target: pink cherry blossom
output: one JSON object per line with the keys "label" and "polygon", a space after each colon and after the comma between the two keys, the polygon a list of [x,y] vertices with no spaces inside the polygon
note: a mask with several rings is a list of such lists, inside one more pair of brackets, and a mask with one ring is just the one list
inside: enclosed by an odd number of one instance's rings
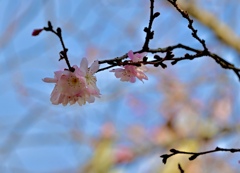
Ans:
{"label": "pink cherry blossom", "polygon": [[[144,80],[142,79],[148,80],[148,77],[143,73],[147,71],[147,67],[146,69],[145,65],[141,64],[141,66],[139,67],[132,65],[126,65],[122,67],[124,68],[119,68],[111,70],[109,71],[111,72],[115,72],[115,75],[118,79],[119,77],[121,81],[128,81],[132,83],[134,83],[136,81],[136,77],[137,78],[142,81]],[[130,50],[128,53],[128,57],[130,58],[132,62],[138,62],[143,60],[143,57],[147,54],[143,53],[139,54],[140,53],[132,54],[134,53]]]}
{"label": "pink cherry blossom", "polygon": [[94,61],[90,67],[89,69],[88,66],[88,62],[86,58],[83,58],[80,65],[80,74],[81,74],[85,77],[86,81],[86,84],[89,91],[91,95],[99,98],[100,96],[100,92],[96,85],[96,81],[97,81],[96,77],[94,75],[98,70],[99,69],[99,65],[98,61]]}
{"label": "pink cherry blossom", "polygon": [[81,62],[80,69],[78,66],[74,65],[73,67],[76,71],[72,72],[68,70],[58,71],[54,72],[54,78],[44,78],[43,81],[49,83],[56,83],[51,95],[51,102],[56,105],[58,104],[67,105],[68,103],[71,105],[76,103],[77,102],[80,106],[86,104],[86,102],[91,103],[95,101],[95,97],[100,97],[100,92],[96,85],[96,81],[97,81],[95,76],[93,76],[96,71],[98,70],[99,66],[98,62],[96,61],[92,64],[90,68],[88,68],[88,63],[86,58],[83,58]]}
{"label": "pink cherry blossom", "polygon": [[133,54],[133,52],[131,49],[128,53],[128,57],[134,62],[138,62],[143,60],[143,57],[147,54],[145,53],[140,53],[142,54],[139,53]]}

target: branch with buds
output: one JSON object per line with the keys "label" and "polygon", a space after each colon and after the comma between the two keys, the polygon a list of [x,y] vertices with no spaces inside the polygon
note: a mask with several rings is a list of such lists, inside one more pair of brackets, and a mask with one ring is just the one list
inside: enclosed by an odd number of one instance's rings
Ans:
{"label": "branch with buds", "polygon": [[213,150],[212,150],[201,152],[190,152],[182,151],[174,149],[170,149],[171,154],[164,154],[160,156],[162,158],[162,162],[165,164],[166,164],[168,159],[173,156],[176,155],[182,154],[187,155],[192,155],[189,158],[190,162],[191,161],[195,159],[199,156],[212,153],[217,152],[232,152],[230,153],[240,152],[240,149],[236,149],[232,148],[233,149],[229,149],[217,147]]}
{"label": "branch with buds", "polygon": [[[154,31],[151,29],[156,18],[160,16],[160,13],[154,11],[154,0],[150,0],[150,11],[149,24],[143,30],[146,34],[142,49],[134,51],[130,50],[130,51],[121,56],[105,60],[97,61],[90,67],[86,66],[87,61],[81,62],[82,67],[79,68],[77,65],[71,66],[67,53],[68,49],[65,45],[63,40],[61,27],[58,27],[55,31],[50,20],[47,26],[40,29],[35,29],[31,35],[36,36],[45,31],[50,32],[56,35],[59,39],[63,48],[59,53],[60,57],[59,60],[65,60],[68,68],[61,72],[57,71],[53,79],[51,80],[43,80],[46,82],[56,83],[55,87],[51,96],[51,100],[53,104],[61,104],[65,105],[69,103],[73,104],[79,101],[81,106],[87,102],[91,103],[95,100],[91,97],[100,97],[100,92],[96,84],[97,79],[94,74],[111,68],[110,72],[114,72],[116,77],[123,81],[134,83],[138,79],[142,81],[148,79],[145,73],[147,70],[146,65],[155,67],[168,68],[165,62],[170,61],[172,65],[176,65],[179,62],[185,60],[193,60],[198,58],[209,57],[213,59],[223,68],[232,70],[240,80],[240,69],[236,67],[216,54],[211,52],[207,47],[205,40],[200,38],[197,32],[193,25],[193,20],[189,17],[188,13],[180,9],[176,0],[168,0],[182,16],[184,18],[188,21],[188,27],[192,33],[192,37],[198,41],[202,46],[203,49],[198,49],[182,43],[161,48],[151,48],[149,45],[151,40],[154,39]],[[180,49],[186,51],[185,55],[178,58],[175,54],[175,51]],[[90,74],[93,86],[88,86],[89,75]],[[79,89],[70,93],[66,91],[77,87]],[[74,76],[75,83],[69,82],[71,76]],[[146,54],[154,54],[153,59],[148,58]],[[80,86],[86,89],[84,93],[79,87]],[[159,53],[166,55],[160,57]],[[105,65],[101,69],[100,65]],[[94,70],[90,71],[92,66]],[[78,69],[78,73],[74,71]],[[70,74],[64,74],[68,72]]]}

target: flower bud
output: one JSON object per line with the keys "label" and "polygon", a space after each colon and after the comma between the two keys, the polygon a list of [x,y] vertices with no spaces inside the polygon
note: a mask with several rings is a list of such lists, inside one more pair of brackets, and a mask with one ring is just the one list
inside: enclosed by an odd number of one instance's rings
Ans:
{"label": "flower bud", "polygon": [[32,36],[36,36],[40,34],[41,33],[43,29],[34,29],[32,33]]}

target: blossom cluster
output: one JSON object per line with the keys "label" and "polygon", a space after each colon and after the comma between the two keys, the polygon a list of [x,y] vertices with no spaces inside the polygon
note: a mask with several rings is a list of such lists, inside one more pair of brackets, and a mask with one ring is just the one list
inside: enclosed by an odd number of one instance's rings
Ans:
{"label": "blossom cluster", "polygon": [[76,65],[73,66],[74,70],[73,72],[68,70],[58,71],[54,72],[54,78],[44,78],[43,81],[49,83],[55,83],[55,86],[51,94],[51,102],[56,105],[61,104],[65,106],[69,103],[71,105],[76,103],[77,102],[80,106],[86,104],[86,102],[91,103],[95,101],[95,97],[100,97],[100,92],[96,84],[97,79],[94,75],[98,70],[99,69],[99,65],[98,61],[94,61],[92,65],[88,69],[88,62],[86,58],[83,58],[81,62],[79,67]]}
{"label": "blossom cluster", "polygon": [[[74,72],[67,69],[54,72],[54,78],[44,78],[43,81],[49,83],[56,83],[51,95],[50,101],[51,99],[52,104],[56,105],[61,104],[65,106],[69,103],[71,105],[77,103],[81,106],[87,103],[91,103],[95,101],[95,97],[100,98],[100,92],[96,84],[97,80],[94,75],[99,69],[99,62],[95,60],[89,68],[87,58],[83,58],[80,64],[80,68],[76,65],[73,66]],[[148,80],[148,77],[143,73],[147,70],[144,64],[140,64],[140,66],[128,65],[123,66],[123,67],[111,70],[110,72],[115,72],[115,76],[122,81],[128,81],[134,83],[137,78],[142,81],[143,79]],[[131,58],[129,62],[143,62],[143,57],[147,54],[143,53],[139,54],[139,53],[134,54],[133,51],[128,51],[128,57]]]}
{"label": "blossom cluster", "polygon": [[[126,65],[122,67],[124,68],[119,68],[111,70],[110,72],[115,72],[115,75],[118,79],[119,77],[121,81],[128,81],[132,83],[134,83],[136,81],[136,77],[137,78],[142,81],[144,80],[142,79],[148,80],[148,77],[143,73],[147,71],[147,67],[146,69],[145,65],[141,64],[141,66],[140,67],[132,65]],[[146,55],[146,53],[136,53],[135,55],[131,49],[128,53],[128,57],[130,58],[130,62],[138,62],[143,61],[143,59]]]}

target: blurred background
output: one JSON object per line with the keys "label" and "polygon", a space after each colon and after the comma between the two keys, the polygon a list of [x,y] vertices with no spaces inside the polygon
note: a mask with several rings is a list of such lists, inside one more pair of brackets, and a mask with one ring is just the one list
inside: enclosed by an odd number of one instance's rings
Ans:
{"label": "blurred background", "polygon": [[[62,48],[58,38],[51,33],[43,32],[37,37],[31,37],[32,29],[41,28],[47,25],[47,21],[51,21],[54,27],[61,27],[71,64],[79,64],[83,57],[87,57],[89,61],[108,59],[123,55],[130,50],[141,50],[145,37],[143,28],[148,25],[149,15],[149,0],[82,0],[78,1],[70,0],[66,1],[48,0],[27,1],[0,0],[0,97],[0,172],[5,173],[152,173],[180,172],[177,166],[179,162],[186,173],[220,172],[225,173],[239,172],[240,166],[238,162],[240,158],[240,153],[215,153],[199,157],[193,161],[189,161],[187,156],[181,155],[170,158],[165,166],[159,155],[168,153],[171,148],[180,150],[197,152],[213,149],[217,146],[225,148],[239,148],[240,144],[239,136],[240,84],[236,76],[232,71],[223,69],[210,58],[206,57],[191,61],[182,61],[173,66],[169,63],[166,69],[150,67],[147,73],[149,80],[144,82],[138,81],[134,84],[121,82],[111,73],[107,70],[96,74],[98,80],[97,84],[101,92],[102,96],[93,103],[81,107],[77,105],[70,106],[52,105],[50,101],[50,95],[54,86],[43,82],[41,78],[54,76],[53,72],[67,67],[64,61],[59,62],[59,52]],[[194,17],[194,26],[198,31],[200,37],[206,40],[208,49],[240,68],[239,49],[240,22],[239,22],[240,4],[239,0],[179,0],[179,4],[183,9],[188,10],[190,15]],[[156,0],[154,9],[162,14],[156,19],[153,25],[155,37],[150,43],[151,48],[165,47],[181,43],[197,48],[201,48],[200,44],[191,37],[191,31],[187,28],[188,22],[165,0]],[[182,56],[185,52],[177,51],[175,55]]]}

